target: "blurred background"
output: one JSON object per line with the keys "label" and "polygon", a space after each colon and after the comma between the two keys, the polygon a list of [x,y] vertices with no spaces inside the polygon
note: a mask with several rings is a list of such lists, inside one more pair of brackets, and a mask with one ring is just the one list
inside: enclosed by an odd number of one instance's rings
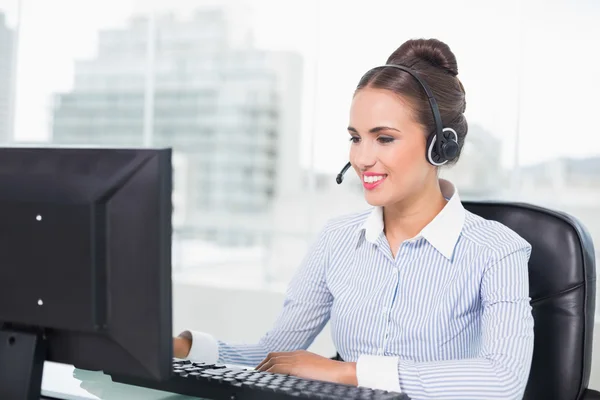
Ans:
{"label": "blurred background", "polygon": [[[413,1],[264,0],[240,1],[144,0],[0,0],[0,141],[5,145],[167,146],[174,147],[173,239],[174,329],[195,328],[210,331],[227,340],[254,340],[268,328],[280,307],[283,290],[318,231],[329,218],[366,208],[359,180],[349,171],[343,185],[335,184],[335,176],[348,159],[349,143],[346,130],[352,93],[363,72],[384,63],[389,54],[409,38],[437,38],[449,44],[459,60],[459,77],[466,88],[469,131],[463,156],[457,165],[442,172],[457,185],[463,199],[503,199],[524,201],[569,212],[589,227],[600,255],[600,134],[592,119],[599,109],[600,75],[600,2],[595,0]],[[332,351],[324,337],[319,348],[324,354]],[[254,308],[264,310],[261,316],[243,317]],[[211,311],[204,306],[215,298],[232,300],[211,303]]]}

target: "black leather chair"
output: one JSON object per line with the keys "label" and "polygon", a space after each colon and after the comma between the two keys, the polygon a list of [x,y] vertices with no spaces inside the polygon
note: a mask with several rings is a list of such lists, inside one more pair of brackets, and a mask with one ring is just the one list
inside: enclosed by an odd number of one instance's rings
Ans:
{"label": "black leather chair", "polygon": [[487,219],[499,221],[516,232],[532,245],[532,252],[529,264],[530,294],[535,324],[535,339],[533,361],[524,399],[530,400],[587,400],[600,399],[600,393],[587,388],[590,376],[595,308],[596,279],[594,246],[590,235],[579,221],[567,214],[528,204],[499,202],[463,202],[466,209]]}
{"label": "black leather chair", "polygon": [[[524,399],[529,400],[600,400],[600,393],[587,388],[590,376],[595,308],[596,277],[594,248],[591,237],[583,225],[573,217],[567,214],[528,204],[504,202],[484,202],[464,201],[466,209],[487,219],[499,221],[515,231],[532,245],[532,252],[529,264],[530,294],[535,324],[535,339],[533,360]],[[334,359],[340,359],[338,354]]]}

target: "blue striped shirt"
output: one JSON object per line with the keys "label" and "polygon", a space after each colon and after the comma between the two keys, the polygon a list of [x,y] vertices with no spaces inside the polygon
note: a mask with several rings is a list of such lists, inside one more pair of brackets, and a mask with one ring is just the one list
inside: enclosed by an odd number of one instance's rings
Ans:
{"label": "blue striped shirt", "polygon": [[404,392],[413,399],[519,399],[523,396],[529,373],[533,350],[533,320],[529,301],[528,264],[531,247],[524,239],[502,224],[484,219],[464,209],[456,190],[448,181],[440,180],[443,194],[449,200],[442,211],[415,237],[402,243],[394,257],[384,233],[382,209],[378,207],[362,212],[330,220],[322,230],[289,285],[282,310],[273,327],[255,344],[231,344],[209,338],[204,334],[193,332],[191,358],[210,347],[209,340],[214,340],[214,355],[220,362],[255,366],[271,352],[307,349],[326,323],[330,322],[334,345],[344,360],[357,362],[358,385]]}

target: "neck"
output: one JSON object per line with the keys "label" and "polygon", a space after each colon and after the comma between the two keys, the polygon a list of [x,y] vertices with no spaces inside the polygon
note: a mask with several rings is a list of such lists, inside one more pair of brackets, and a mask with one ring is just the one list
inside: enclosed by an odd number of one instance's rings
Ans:
{"label": "neck", "polygon": [[384,232],[389,239],[391,237],[402,242],[415,236],[441,212],[447,202],[442,194],[439,182],[437,178],[424,186],[421,191],[406,199],[393,205],[384,207],[383,213],[384,225]]}

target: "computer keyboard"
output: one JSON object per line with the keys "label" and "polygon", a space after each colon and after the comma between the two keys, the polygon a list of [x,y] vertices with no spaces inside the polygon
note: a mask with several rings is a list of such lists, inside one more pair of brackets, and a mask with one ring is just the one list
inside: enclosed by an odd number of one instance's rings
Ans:
{"label": "computer keyboard", "polygon": [[408,396],[398,393],[314,380],[304,379],[292,376],[255,371],[250,369],[232,368],[224,365],[199,363],[174,360],[173,365],[173,375],[171,379],[163,382],[144,381],[121,377],[113,377],[114,381],[180,394],[214,400],[288,400],[308,399],[349,400],[353,399],[362,400],[410,400]]}

